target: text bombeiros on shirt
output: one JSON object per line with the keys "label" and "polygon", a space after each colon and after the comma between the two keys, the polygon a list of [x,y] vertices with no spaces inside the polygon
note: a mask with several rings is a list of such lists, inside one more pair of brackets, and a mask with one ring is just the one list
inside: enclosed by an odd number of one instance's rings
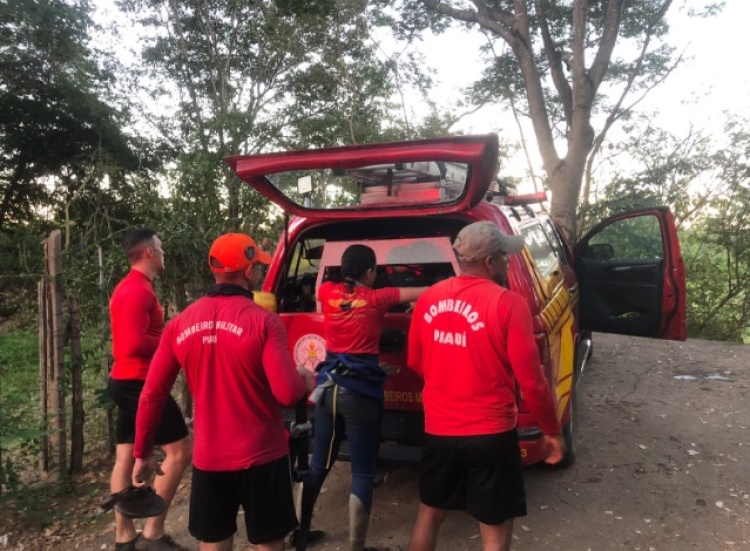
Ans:
{"label": "text bombeiros on shirt", "polygon": [[[196,323],[187,327],[177,336],[176,341],[178,345],[182,343],[187,338],[202,332],[215,330],[227,331],[237,336],[241,336],[243,332],[243,328],[236,325],[230,322],[222,321],[215,321],[211,320]],[[212,343],[216,342],[216,335],[207,335],[203,337],[203,343]]]}
{"label": "text bombeiros on shirt", "polygon": [[[435,318],[444,313],[451,313],[460,315],[468,322],[472,331],[477,331],[485,327],[484,322],[478,320],[479,314],[473,310],[472,305],[461,300],[447,299],[439,301],[435,304],[430,305],[423,318],[427,324],[431,324]],[[460,346],[467,347],[466,332],[451,332],[435,329],[433,333],[435,342]]]}

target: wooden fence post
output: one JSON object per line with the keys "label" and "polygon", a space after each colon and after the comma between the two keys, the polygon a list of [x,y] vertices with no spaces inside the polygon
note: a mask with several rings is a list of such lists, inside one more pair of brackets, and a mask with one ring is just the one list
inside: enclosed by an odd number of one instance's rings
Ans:
{"label": "wooden fence post", "polygon": [[[47,283],[46,278],[42,278],[38,283],[38,339],[39,361],[39,377],[40,395],[39,402],[41,422],[45,429],[41,436],[39,460],[39,469],[44,472],[47,472],[49,468],[49,453],[48,422],[47,399],[48,390],[47,386],[48,376],[48,360],[47,349],[48,339],[47,328],[48,314],[47,307],[48,303],[47,296]],[[46,239],[43,243],[46,256]]]}
{"label": "wooden fence post", "polygon": [[47,410],[50,421],[49,428],[50,446],[56,460],[58,474],[64,476],[66,468],[66,421],[64,391],[64,338],[62,284],[61,276],[62,272],[62,261],[61,234],[60,230],[53,230],[46,241],[48,283],[49,285],[51,333],[50,337],[51,345],[48,356],[52,360],[48,365],[48,378],[47,382],[48,394]]}
{"label": "wooden fence post", "polygon": [[72,398],[71,409],[71,447],[69,473],[74,474],[79,473],[83,470],[84,436],[83,430],[84,426],[83,390],[82,373],[81,332],[78,296],[72,293],[69,297],[69,324]]}

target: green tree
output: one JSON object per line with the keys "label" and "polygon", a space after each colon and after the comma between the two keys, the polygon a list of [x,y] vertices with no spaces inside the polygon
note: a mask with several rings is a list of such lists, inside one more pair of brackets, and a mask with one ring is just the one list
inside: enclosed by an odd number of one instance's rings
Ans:
{"label": "green tree", "polygon": [[172,100],[157,119],[160,132],[180,151],[174,182],[174,196],[202,201],[201,216],[218,227],[220,220],[228,227],[238,229],[246,219],[261,220],[260,211],[268,211],[267,204],[245,188],[221,162],[228,154],[261,152],[273,147],[295,148],[370,140],[379,133],[390,92],[385,67],[376,60],[368,43],[368,30],[362,2],[352,1],[314,3],[225,0],[198,1],[126,0],[119,4],[145,27],[143,59],[155,101]]}
{"label": "green tree", "polygon": [[57,0],[9,0],[0,4],[0,229],[32,219],[41,206],[59,201],[65,204],[72,200],[77,190],[98,185],[106,173],[115,178],[124,170],[131,170],[139,166],[139,159],[122,128],[126,121],[123,114],[106,101],[106,92],[114,76],[97,65],[94,52],[87,46],[92,25],[86,1],[68,2]]}
{"label": "green tree", "polygon": [[693,130],[684,135],[675,136],[648,123],[648,117],[644,117],[645,123],[629,127],[629,138],[621,146],[608,150],[610,157],[605,160],[612,177],[602,190],[595,190],[596,201],[581,211],[589,219],[594,220],[607,215],[635,208],[666,204],[672,208],[678,222],[688,287],[687,323],[689,336],[694,337],[741,342],[747,337],[750,326],[750,216],[750,134],[747,130],[749,120],[729,116],[723,137],[709,139],[705,133]]}
{"label": "green tree", "polygon": [[717,145],[712,160],[718,171],[716,178],[723,184],[722,193],[713,196],[702,211],[703,216],[684,233],[686,265],[688,270],[691,313],[688,322],[688,329],[693,334],[712,339],[746,342],[750,336],[750,135],[747,129],[750,121],[732,117],[728,121],[725,131],[725,144]]}
{"label": "green tree", "polygon": [[[552,196],[550,206],[551,214],[563,227],[570,238],[576,234],[576,217],[582,182],[587,166],[600,149],[612,125],[632,108],[644,94],[668,75],[675,62],[674,49],[664,42],[669,28],[666,17],[673,0],[573,0],[569,1],[545,0],[474,0],[470,2],[437,0],[417,0],[432,13],[440,14],[468,28],[483,32],[488,39],[484,54],[488,62],[483,79],[472,87],[475,100],[481,102],[506,102],[530,119]],[[615,45],[622,42],[621,50],[632,54],[615,55]],[[703,13],[713,13],[718,7],[710,4]]]}
{"label": "green tree", "polygon": [[626,136],[620,143],[610,145],[600,159],[600,173],[607,176],[600,182],[594,179],[590,194],[591,203],[582,205],[579,215],[582,227],[589,225],[589,220],[596,220],[615,212],[656,205],[670,205],[679,228],[690,224],[700,217],[705,216],[706,208],[716,197],[726,192],[728,184],[721,176],[719,151],[709,135],[696,129],[691,129],[683,135],[676,136],[661,128],[653,126],[651,122],[653,115],[645,113],[639,117],[635,117],[624,126]]}

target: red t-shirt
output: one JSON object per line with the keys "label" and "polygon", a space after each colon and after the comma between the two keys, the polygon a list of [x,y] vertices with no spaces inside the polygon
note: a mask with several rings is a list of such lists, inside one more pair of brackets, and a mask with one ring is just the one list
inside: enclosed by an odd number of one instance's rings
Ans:
{"label": "red t-shirt", "polygon": [[532,316],[522,297],[487,279],[469,276],[457,276],[443,281],[433,286],[422,295],[415,306],[409,333],[408,365],[424,378],[423,400],[425,412],[425,431],[431,435],[458,436],[494,434],[514,429],[517,424],[517,410],[514,378],[518,381],[525,401],[545,435],[557,435],[560,431],[554,399],[541,370],[541,364],[533,333]]}
{"label": "red t-shirt", "polygon": [[139,403],[136,424],[135,457],[145,457],[150,453],[155,432],[167,399],[181,366],[194,401],[195,413],[193,462],[199,469],[211,471],[239,470],[276,460],[288,454],[288,439],[282,417],[282,406],[291,407],[305,395],[304,381],[298,373],[287,344],[287,333],[278,315],[266,311],[244,295],[204,297],[192,304],[168,324],[151,365]]}
{"label": "red t-shirt", "polygon": [[115,380],[144,380],[152,357],[158,346],[164,323],[164,313],[154,291],[151,280],[143,273],[137,270],[131,270],[120,282],[115,289],[110,300],[110,312],[114,362],[110,375]]}
{"label": "red t-shirt", "polygon": [[319,287],[318,296],[324,316],[324,329],[327,351],[333,353],[378,354],[379,350],[380,331],[383,317],[388,310],[399,303],[400,293],[399,288],[391,287],[375,290],[363,285],[357,285],[350,291],[344,283],[325,282]]}

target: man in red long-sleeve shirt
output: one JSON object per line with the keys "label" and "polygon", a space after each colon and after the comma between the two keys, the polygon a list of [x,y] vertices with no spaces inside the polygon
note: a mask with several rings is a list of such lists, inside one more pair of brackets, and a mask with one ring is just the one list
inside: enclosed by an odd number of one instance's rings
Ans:
{"label": "man in red long-sleeve shirt", "polygon": [[150,457],[157,425],[177,375],[182,367],[195,404],[194,451],[189,520],[189,532],[200,541],[202,550],[231,550],[237,526],[236,517],[241,505],[244,511],[248,539],[259,550],[282,551],[284,538],[297,524],[292,495],[287,434],[283,423],[282,406],[293,406],[313,387],[312,375],[306,370],[300,376],[288,348],[286,331],[279,317],[254,303],[251,291],[259,281],[262,265],[272,260],[248,235],[226,233],[215,240],[209,252],[209,264],[217,283],[206,296],[193,303],[168,324],[152,362],[140,400],[136,425],[134,486],[143,486],[154,467]]}
{"label": "man in red long-sleeve shirt", "polygon": [[[116,457],[110,483],[113,494],[130,486],[130,476],[134,462],[133,455],[136,413],[139,398],[152,357],[158,346],[164,322],[163,310],[155,294],[152,282],[164,268],[164,252],[159,238],[154,230],[143,228],[128,233],[123,242],[123,248],[131,267],[130,273],[116,286],[110,301],[110,312],[114,362],[108,385],[109,392],[119,409],[116,430]],[[190,460],[192,447],[182,413],[174,400],[170,396],[165,413],[156,436],[156,443],[162,447],[165,457],[162,467],[164,474],[155,486],[156,491],[168,504],[173,498],[184,471]],[[147,549],[158,550],[178,547],[164,531],[166,512],[146,520],[143,531]],[[117,551],[134,551],[138,535],[132,520],[115,511],[115,547]]]}
{"label": "man in red long-sleeve shirt", "polygon": [[460,275],[436,284],[420,297],[414,309],[409,336],[408,365],[425,379],[423,394],[426,440],[420,476],[420,507],[409,547],[410,551],[435,550],[437,535],[448,509],[465,509],[478,520],[484,549],[510,550],[513,518],[527,515],[516,423],[515,380],[519,385],[526,403],[539,424],[550,453],[545,462],[553,464],[563,459],[564,447],[554,401],[541,370],[541,364],[534,338],[531,313],[523,298],[504,287],[508,265],[507,253],[519,253],[524,246],[523,237],[503,235],[491,222],[478,222],[467,226],[459,232],[453,245],[460,267]]}

